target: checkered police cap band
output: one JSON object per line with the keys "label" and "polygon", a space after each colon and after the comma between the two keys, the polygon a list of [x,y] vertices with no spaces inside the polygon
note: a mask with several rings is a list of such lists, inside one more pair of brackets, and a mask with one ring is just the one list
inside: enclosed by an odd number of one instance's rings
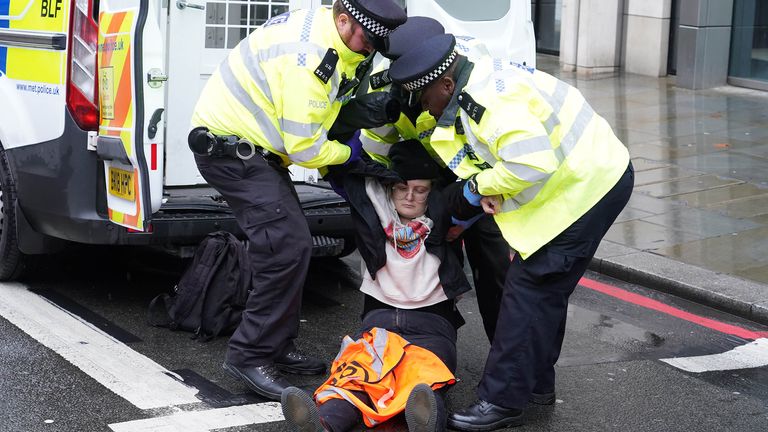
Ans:
{"label": "checkered police cap band", "polygon": [[352,6],[352,4],[347,0],[341,0],[342,3],[349,12],[365,29],[377,36],[384,38],[388,36],[394,29],[391,29],[385,26],[374,19],[369,17],[359,10]]}
{"label": "checkered police cap band", "polygon": [[420,89],[426,86],[433,81],[438,78],[451,66],[457,55],[455,50],[450,53],[450,54],[443,62],[434,69],[425,75],[412,81],[401,84],[405,89],[412,92]]}

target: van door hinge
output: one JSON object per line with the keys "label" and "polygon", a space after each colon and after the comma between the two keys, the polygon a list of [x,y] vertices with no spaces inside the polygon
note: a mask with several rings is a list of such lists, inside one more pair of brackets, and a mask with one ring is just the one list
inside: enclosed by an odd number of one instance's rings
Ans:
{"label": "van door hinge", "polygon": [[161,70],[156,68],[148,70],[147,76],[147,80],[148,84],[151,88],[158,88],[163,85],[161,84],[169,79],[167,75],[163,74]]}

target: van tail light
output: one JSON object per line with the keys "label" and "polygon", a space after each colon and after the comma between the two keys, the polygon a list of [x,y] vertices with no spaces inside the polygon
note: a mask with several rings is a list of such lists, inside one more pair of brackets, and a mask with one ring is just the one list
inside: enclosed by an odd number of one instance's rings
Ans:
{"label": "van tail light", "polygon": [[74,0],[70,20],[70,32],[68,62],[67,105],[77,124],[84,130],[97,130],[99,122],[97,64],[98,25],[92,17],[94,13],[94,0]]}

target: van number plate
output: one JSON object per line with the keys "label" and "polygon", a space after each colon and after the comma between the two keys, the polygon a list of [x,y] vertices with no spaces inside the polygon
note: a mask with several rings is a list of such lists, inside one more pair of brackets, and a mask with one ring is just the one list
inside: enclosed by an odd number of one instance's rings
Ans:
{"label": "van number plate", "polygon": [[133,172],[111,167],[109,169],[109,191],[112,195],[129,200],[134,200],[135,196],[133,176]]}

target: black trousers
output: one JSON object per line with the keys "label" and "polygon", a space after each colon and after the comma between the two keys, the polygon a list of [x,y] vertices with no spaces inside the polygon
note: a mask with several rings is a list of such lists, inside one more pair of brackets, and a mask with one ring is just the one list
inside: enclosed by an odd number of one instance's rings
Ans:
{"label": "black trousers", "polygon": [[[483,216],[463,233],[464,246],[472,272],[479,310],[483,321],[483,326],[489,341],[492,342],[495,334],[502,294],[505,282],[505,278],[511,263],[509,245],[503,237],[492,216]],[[455,241],[459,248],[461,247],[461,242]]]}
{"label": "black trousers", "polygon": [[196,163],[205,180],[219,192],[229,204],[240,227],[248,238],[248,252],[252,269],[252,286],[240,324],[231,338],[226,355],[227,362],[240,367],[252,367],[271,363],[275,359],[296,348],[292,342],[298,336],[299,315],[304,284],[310,260],[312,245],[311,235],[294,187],[287,169],[256,155],[247,161],[227,157],[217,158],[195,156]]}
{"label": "black trousers", "polygon": [[498,326],[478,389],[479,398],[507,408],[524,408],[533,390],[540,393],[554,390],[555,376],[554,365],[559,357],[565,329],[568,299],[583,275],[601,240],[630,198],[634,182],[634,173],[631,164],[614,187],[591,209],[551,242],[524,260],[516,255],[508,272],[500,307]]}
{"label": "black trousers", "polygon": [[[398,334],[412,344],[429,350],[442,360],[454,374],[457,366],[456,340],[457,336],[456,330],[450,322],[440,315],[424,312],[400,309],[376,309],[369,312],[363,319],[360,332],[354,338],[360,338],[362,333],[374,327],[379,327]],[[332,399],[319,406],[320,415],[326,427],[333,432],[340,432],[347,431],[355,427],[362,419],[360,412],[353,404],[341,399]],[[437,409],[437,429],[442,432],[446,427],[447,412],[445,406],[444,394],[448,389],[444,387],[435,392]],[[359,391],[358,396],[364,400],[367,396]]]}

